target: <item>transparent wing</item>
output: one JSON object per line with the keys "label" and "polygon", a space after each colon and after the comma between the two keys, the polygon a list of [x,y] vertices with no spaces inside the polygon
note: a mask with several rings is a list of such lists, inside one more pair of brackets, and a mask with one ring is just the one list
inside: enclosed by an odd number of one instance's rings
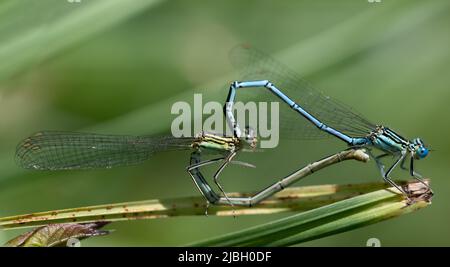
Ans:
{"label": "transparent wing", "polygon": [[[230,53],[230,59],[232,63],[240,72],[240,81],[253,80],[269,80],[278,88],[289,97],[295,101],[307,111],[324,123],[340,131],[353,137],[364,136],[370,133],[376,126],[359,114],[354,111],[348,106],[317,91],[307,82],[279,62],[262,52],[247,46],[240,45],[232,49]],[[312,139],[329,137],[331,136],[319,130],[315,126],[289,107],[284,103],[280,103],[280,136],[290,139]],[[262,101],[278,101],[278,99],[267,90],[254,88],[238,91],[238,98],[242,96],[247,100]]]}
{"label": "transparent wing", "polygon": [[156,152],[168,150],[180,150],[189,149],[194,139],[190,138],[157,137],[143,136],[107,135],[87,133],[46,131],[37,133],[25,139],[17,146],[16,155],[16,160],[20,166],[27,169],[48,170],[80,169],[109,168],[117,166],[131,165],[140,163],[146,160]]}

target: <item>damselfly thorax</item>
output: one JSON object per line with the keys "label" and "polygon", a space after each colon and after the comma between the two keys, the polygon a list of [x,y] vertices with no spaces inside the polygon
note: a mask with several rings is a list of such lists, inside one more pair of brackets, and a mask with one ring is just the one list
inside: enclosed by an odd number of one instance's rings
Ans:
{"label": "damselfly thorax", "polygon": [[369,140],[373,146],[385,152],[393,154],[401,153],[403,151],[411,149],[411,142],[404,138],[400,135],[392,130],[379,124],[376,128],[368,137]]}
{"label": "damselfly thorax", "polygon": [[217,133],[202,132],[196,136],[196,138],[192,144],[192,148],[212,153],[216,152],[219,153],[227,153],[241,150],[246,148],[253,149],[256,147],[256,137],[250,137],[247,139],[243,139],[232,136],[233,137],[223,135],[215,134]]}
{"label": "damselfly thorax", "polygon": [[238,149],[242,146],[239,139],[235,137],[230,137],[222,136],[215,134],[203,132],[197,136],[196,140],[192,144],[192,148],[201,150],[212,151],[223,152],[240,150]]}

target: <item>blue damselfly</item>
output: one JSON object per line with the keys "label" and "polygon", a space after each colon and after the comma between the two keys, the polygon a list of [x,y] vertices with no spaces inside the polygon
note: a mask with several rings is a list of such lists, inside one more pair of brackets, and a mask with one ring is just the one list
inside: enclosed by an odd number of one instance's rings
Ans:
{"label": "blue damselfly", "polygon": [[[231,51],[231,61],[241,72],[241,81],[236,81],[231,84],[224,109],[228,124],[233,130],[234,136],[239,137],[242,131],[234,116],[233,107],[238,89],[242,93],[252,91],[251,101],[267,99],[271,94],[288,105],[284,105],[289,111],[281,114],[280,122],[281,134],[294,139],[311,138],[321,138],[329,136],[333,136],[345,142],[352,148],[365,148],[369,154],[375,161],[384,180],[408,196],[406,192],[390,178],[392,172],[399,164],[402,169],[409,171],[410,175],[428,187],[424,182],[421,175],[414,170],[414,161],[425,158],[429,154],[429,150],[420,138],[410,140],[406,139],[388,127],[372,123],[346,105],[317,91],[307,82],[283,65],[264,53],[246,46],[238,46]],[[381,158],[391,155],[396,157],[392,165],[386,170]],[[383,153],[377,156],[372,152],[374,148]],[[409,158],[409,169],[404,165]]]}

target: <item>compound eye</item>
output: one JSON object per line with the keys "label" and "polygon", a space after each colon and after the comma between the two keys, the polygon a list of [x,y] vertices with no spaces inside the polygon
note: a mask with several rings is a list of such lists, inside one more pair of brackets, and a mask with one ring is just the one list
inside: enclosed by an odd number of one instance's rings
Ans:
{"label": "compound eye", "polygon": [[417,151],[419,158],[424,158],[428,155],[429,151],[427,148],[423,147],[419,147]]}

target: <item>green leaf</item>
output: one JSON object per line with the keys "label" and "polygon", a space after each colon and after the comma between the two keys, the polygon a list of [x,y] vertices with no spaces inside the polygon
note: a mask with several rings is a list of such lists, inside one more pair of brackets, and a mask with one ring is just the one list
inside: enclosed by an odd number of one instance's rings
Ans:
{"label": "green leaf", "polygon": [[4,246],[13,247],[45,247],[68,246],[77,245],[72,243],[87,238],[95,236],[106,235],[110,233],[110,231],[98,230],[107,224],[106,222],[95,222],[97,223],[78,224],[74,223],[66,224],[51,224],[37,228],[31,231],[25,233],[7,242]]}

